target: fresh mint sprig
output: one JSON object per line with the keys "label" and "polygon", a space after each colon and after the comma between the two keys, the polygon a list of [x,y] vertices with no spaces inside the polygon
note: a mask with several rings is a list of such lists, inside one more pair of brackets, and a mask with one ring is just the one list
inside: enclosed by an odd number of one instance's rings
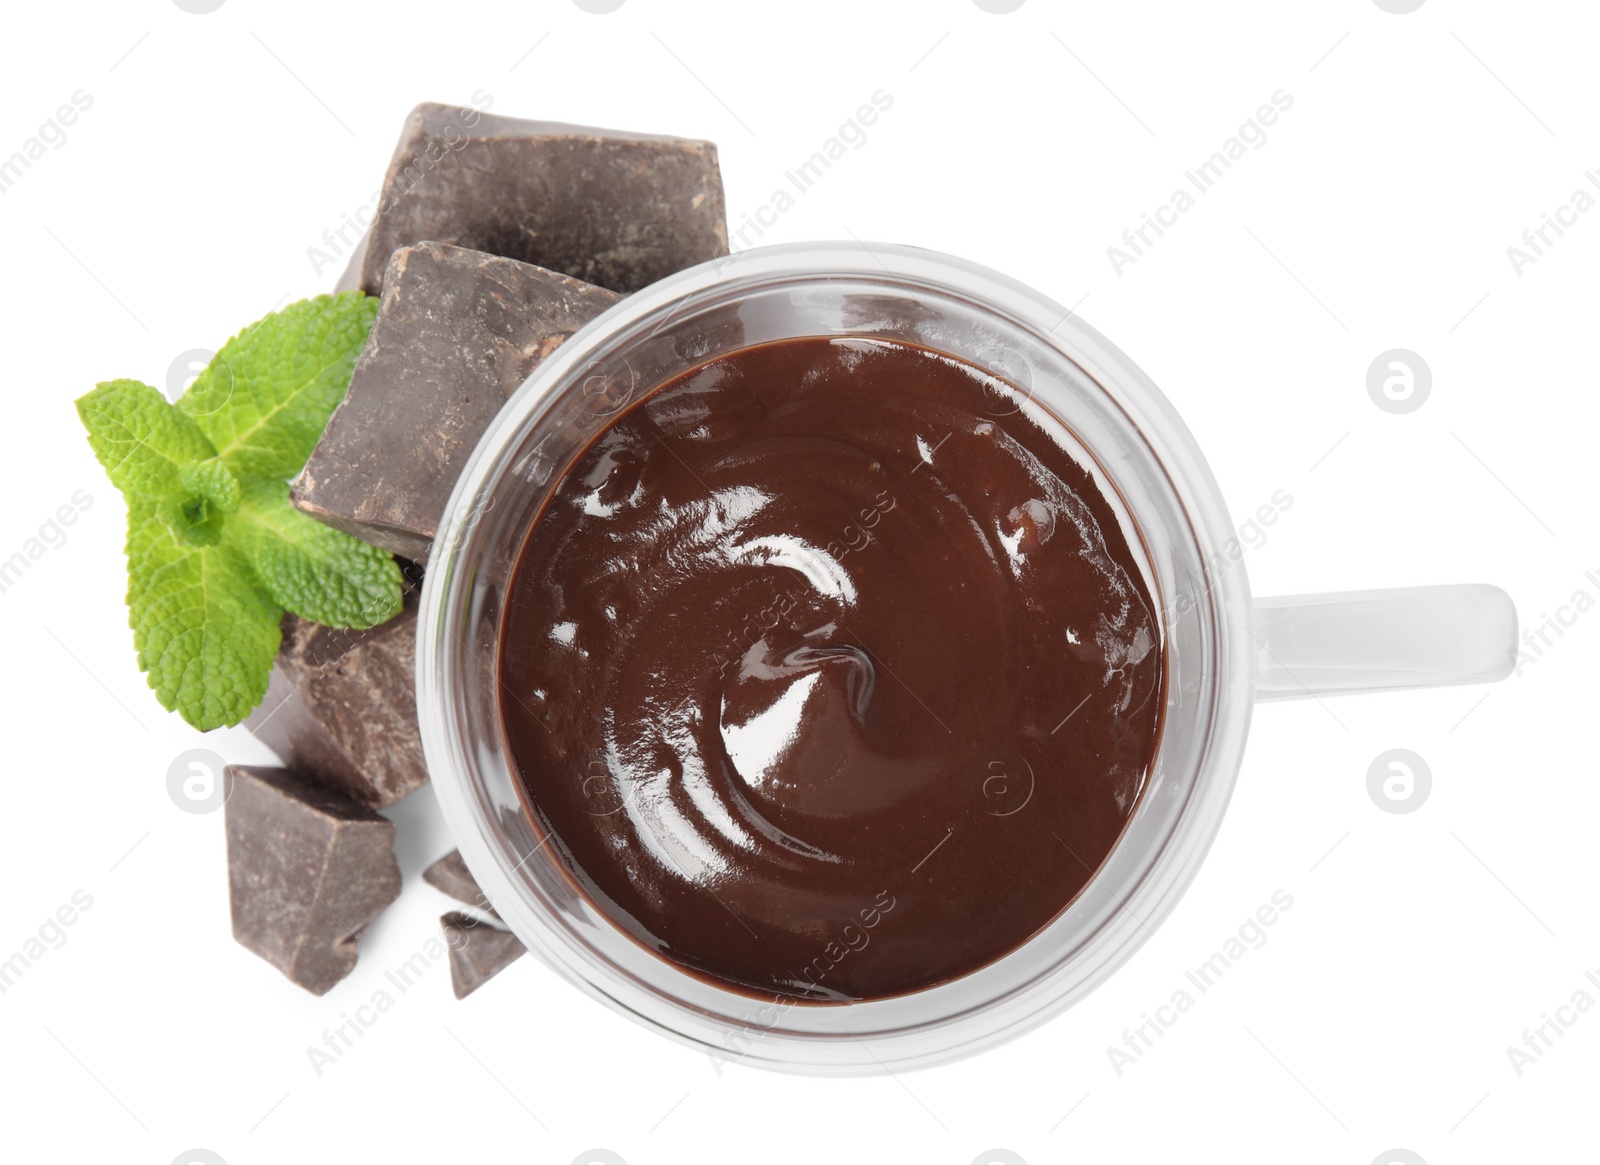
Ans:
{"label": "fresh mint sprig", "polygon": [[278,648],[283,610],[329,626],[364,629],[396,616],[402,604],[401,572],[390,554],[301,513],[289,505],[288,480],[301,469],[345,391],[376,314],[378,300],[356,291],[298,302],[255,323],[225,344],[175,405],[146,383],[130,380],[106,381],[75,402],[93,451],[127,502],[128,607],[139,664],[162,705],[201,730],[239,723],[262,700]]}

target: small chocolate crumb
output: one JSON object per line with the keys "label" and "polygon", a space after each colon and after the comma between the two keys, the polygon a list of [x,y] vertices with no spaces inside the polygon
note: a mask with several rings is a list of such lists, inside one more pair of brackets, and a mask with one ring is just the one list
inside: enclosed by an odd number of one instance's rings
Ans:
{"label": "small chocolate crumb", "polygon": [[453,989],[457,999],[465,998],[525,953],[526,948],[514,934],[462,913],[452,912],[441,917],[441,926],[448,947]]}

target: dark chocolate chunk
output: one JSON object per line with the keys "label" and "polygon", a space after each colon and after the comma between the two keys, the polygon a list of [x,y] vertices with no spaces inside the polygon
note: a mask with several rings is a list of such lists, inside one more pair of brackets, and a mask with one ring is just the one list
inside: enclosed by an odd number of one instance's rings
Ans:
{"label": "dark chocolate chunk", "polygon": [[292,489],[292,501],[303,512],[417,562],[425,559],[452,490],[478,440],[508,398],[540,361],[575,331],[619,299],[614,293],[533,265],[439,243],[424,243],[394,252],[378,316],[345,395]]}
{"label": "dark chocolate chunk", "polygon": [[458,850],[454,850],[425,869],[423,879],[448,896],[497,918],[499,918],[467,867]]}
{"label": "dark chocolate chunk", "polygon": [[281,970],[291,981],[317,995],[323,994],[352,971],[357,959],[356,938],[400,892],[401,875],[394,853],[395,824],[298,772],[277,768],[230,766],[224,772],[229,791],[225,812],[233,934],[237,941]]}
{"label": "dark chocolate chunk", "polygon": [[620,292],[633,292],[681,269],[727,254],[724,199],[715,145],[710,142],[501,117],[476,110],[429,103],[417,106],[410,114],[387,172],[363,262],[361,286],[372,295],[382,291],[388,259],[397,248],[426,240],[438,240],[535,264]]}
{"label": "dark chocolate chunk", "polygon": [[417,592],[408,592],[401,615],[369,630],[337,630],[287,614],[283,626],[283,642],[271,675],[266,697],[245,722],[247,727],[286,762],[371,809],[388,806],[427,782],[427,775],[417,723],[414,675]]}
{"label": "dark chocolate chunk", "polygon": [[462,913],[452,912],[441,917],[441,926],[448,947],[453,989],[457,999],[465,998],[525,953],[526,948],[515,935]]}

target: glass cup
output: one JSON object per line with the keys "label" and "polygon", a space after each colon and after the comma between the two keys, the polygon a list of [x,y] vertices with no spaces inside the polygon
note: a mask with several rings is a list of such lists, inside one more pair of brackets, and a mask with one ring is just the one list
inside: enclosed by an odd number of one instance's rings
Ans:
{"label": "glass cup", "polygon": [[[1232,522],[1200,449],[1166,399],[1129,359],[1065,308],[1019,283],[971,263],[914,247],[851,242],[788,245],[751,250],[681,272],[623,300],[578,332],[537,368],[484,434],[446,509],[422,590],[416,678],[422,739],[439,803],[469,868],[515,935],[564,978],[619,1012],[722,1061],[813,1074],[863,1074],[925,1067],[969,1055],[1030,1030],[1082,998],[1130,957],[1176,905],[1216,835],[1237,774],[1254,700],[1498,680],[1510,674],[1517,619],[1508,595],[1492,586],[1448,586],[1252,600]],[[1020,388],[1016,403],[1075,450],[1116,506],[1161,610],[1166,692],[1158,747],[1147,786],[1118,844],[1088,884],[1049,925],[1012,953],[964,977],[901,997],[839,1005],[767,1002],[688,974],[629,939],[575,889],[525,809],[508,759],[497,704],[498,624],[510,575],[526,532],[567,465],[617,412],[680,372],[750,344],[808,336],[875,337],[907,341],[955,355]]]}

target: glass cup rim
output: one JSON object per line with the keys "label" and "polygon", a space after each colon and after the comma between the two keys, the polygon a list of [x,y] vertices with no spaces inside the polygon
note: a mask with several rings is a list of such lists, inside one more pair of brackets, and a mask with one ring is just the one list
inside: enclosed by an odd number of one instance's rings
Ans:
{"label": "glass cup rim", "polygon": [[[954,298],[1032,334],[1106,395],[1145,442],[1174,492],[1207,585],[1195,609],[1210,630],[1210,658],[1202,661],[1204,747],[1170,836],[1092,941],[1004,1006],[983,1001],[902,1032],[875,1033],[856,1049],[812,1047],[814,1032],[764,1029],[756,1052],[738,1058],[755,1066],[816,1074],[851,1074],[925,1067],[974,1053],[1036,1027],[1086,994],[1130,957],[1186,890],[1218,830],[1238,768],[1248,727],[1254,669],[1248,643],[1250,596],[1243,564],[1212,568],[1234,532],[1218,487],[1196,442],[1166,398],[1135,364],[1076,315],[1030,287],[975,263],[922,248],[852,241],[787,244],[752,249],[686,269],[620,301],[568,339],[526,379],[481,438],[445,509],[423,584],[418,623],[417,690],[419,721],[427,761],[442,812],[468,866],[513,932],[560,975],[612,1008],[690,1046],[717,1054],[713,1036],[727,1033],[728,1019],[672,998],[671,978],[687,974],[659,958],[665,989],[643,994],[576,948],[517,879],[485,799],[456,706],[461,645],[453,632],[471,603],[474,508],[505,483],[509,452],[535,429],[545,407],[634,330],[658,316],[656,331],[671,331],[675,314],[711,295],[848,279]],[[947,991],[949,983],[903,999]],[[728,992],[748,1007],[751,998]]]}

